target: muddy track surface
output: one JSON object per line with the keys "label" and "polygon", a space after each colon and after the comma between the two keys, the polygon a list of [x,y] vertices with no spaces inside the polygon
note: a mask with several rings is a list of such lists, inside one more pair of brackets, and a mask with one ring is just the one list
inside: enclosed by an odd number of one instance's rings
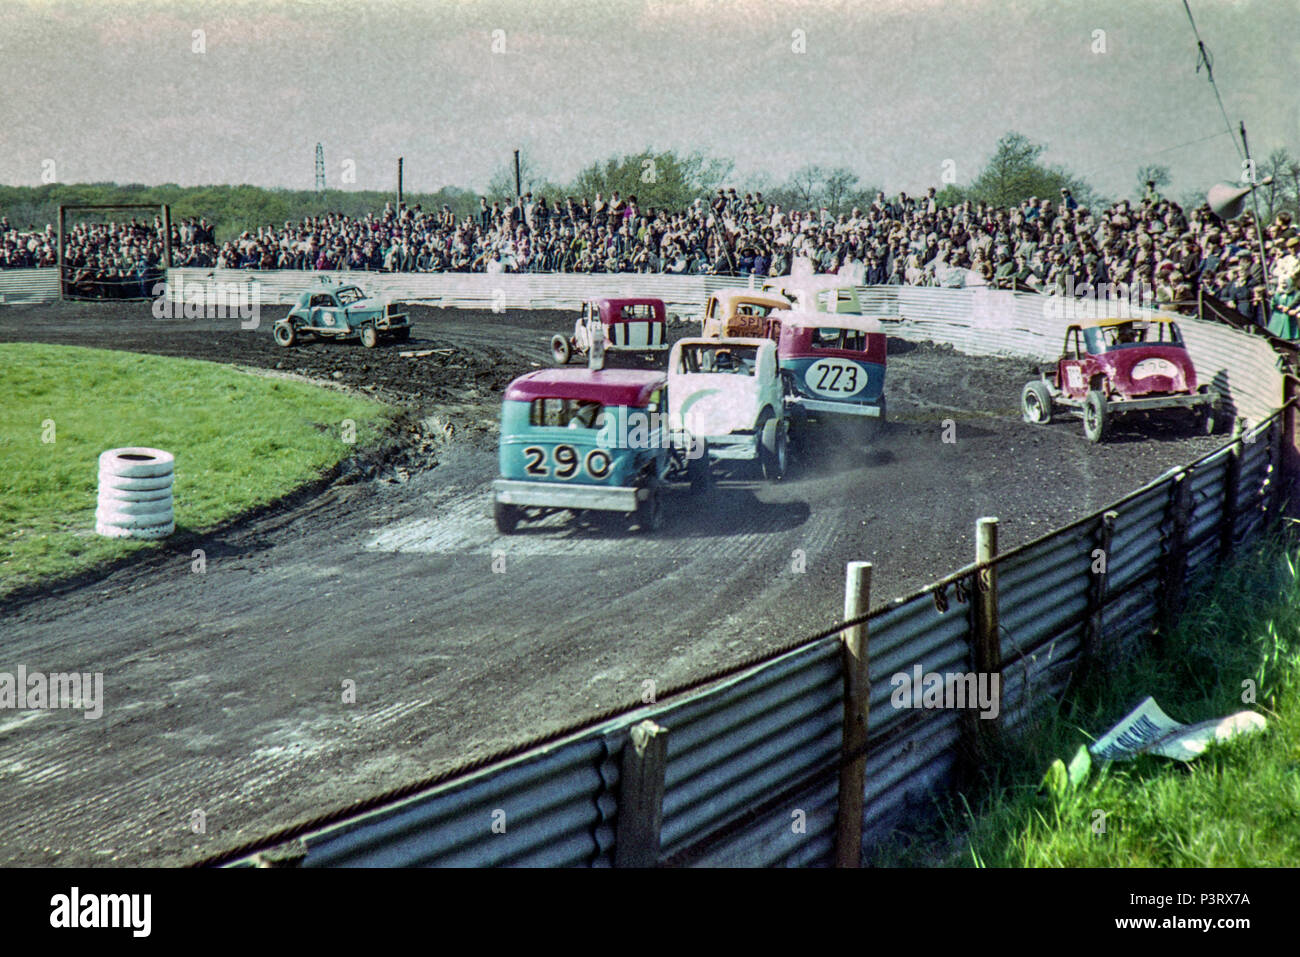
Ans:
{"label": "muddy track surface", "polygon": [[[98,721],[70,711],[0,712],[0,864],[173,864],[204,858],[289,825],[623,705],[639,704],[645,680],[668,688],[833,624],[841,610],[844,563],[858,558],[874,561],[873,605],[907,592],[971,560],[975,518],[998,514],[1005,549],[1111,502],[1147,480],[1221,443],[1181,425],[1156,425],[1091,447],[1076,419],[1030,428],[1017,415],[1018,391],[1032,371],[1028,362],[969,358],[940,347],[892,341],[887,387],[891,423],[871,452],[827,445],[776,486],[741,471],[723,478],[707,499],[674,490],[666,500],[664,531],[651,539],[553,517],[502,539],[489,518],[500,389],[515,375],[548,362],[548,334],[572,326],[569,314],[461,312],[412,306],[413,342],[373,349],[325,342],[282,350],[271,339],[268,319],[249,332],[231,322],[153,319],[146,304],[65,304],[0,310],[0,341],[33,340],[195,357],[321,379],[399,404],[426,420],[436,440],[379,478],[354,480],[204,539],[207,573],[192,573],[189,553],[167,549],[77,587],[0,606],[4,670],[104,672],[105,707]],[[421,358],[401,358],[399,349],[449,349]],[[196,809],[204,812],[205,833],[190,829]],[[355,703],[343,702],[347,681],[355,682]]]}

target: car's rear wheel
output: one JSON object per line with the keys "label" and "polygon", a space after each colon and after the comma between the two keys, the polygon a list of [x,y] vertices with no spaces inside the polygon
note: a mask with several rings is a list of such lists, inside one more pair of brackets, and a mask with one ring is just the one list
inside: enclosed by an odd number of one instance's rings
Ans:
{"label": "car's rear wheel", "polygon": [[690,485],[690,489],[693,494],[705,494],[713,488],[714,483],[709,461],[707,442],[701,438],[699,447],[692,446],[685,454],[696,452],[701,453],[692,458],[688,457],[686,461],[686,472]]}
{"label": "car's rear wheel", "polygon": [[1088,440],[1095,443],[1102,441],[1107,431],[1109,415],[1107,402],[1103,393],[1097,390],[1090,390],[1085,398],[1083,406],[1083,422],[1085,435]]}
{"label": "car's rear wheel", "polygon": [[784,422],[777,419],[769,410],[760,422],[758,431],[760,439],[759,456],[764,477],[771,482],[780,481],[787,472],[789,444],[788,430]]}
{"label": "car's rear wheel", "polygon": [[638,502],[633,521],[642,534],[652,534],[658,532],[662,527],[663,517],[660,490],[656,487],[651,487],[647,498]]}
{"label": "car's rear wheel", "polygon": [[290,322],[280,322],[275,325],[273,330],[274,338],[279,345],[286,347],[290,347],[294,345],[297,338],[296,331]]}
{"label": "car's rear wheel", "polygon": [[410,337],[410,331],[409,327],[401,327],[393,331],[393,338],[397,341],[407,341]]}
{"label": "car's rear wheel", "polygon": [[877,440],[884,430],[886,419],[886,399],[882,396],[879,405],[879,416],[865,416],[863,425],[862,436],[864,442],[871,443]]}
{"label": "car's rear wheel", "polygon": [[1052,400],[1050,390],[1045,382],[1041,380],[1035,380],[1026,384],[1022,392],[1022,415],[1025,422],[1032,424],[1047,424],[1051,422],[1052,416]]}
{"label": "car's rear wheel", "polygon": [[497,530],[501,534],[507,535],[515,532],[518,524],[522,517],[522,509],[517,506],[494,502],[494,519]]}
{"label": "car's rear wheel", "polygon": [[560,334],[558,334],[552,337],[551,344],[551,349],[555,363],[562,365],[569,363],[572,353],[572,349],[568,338]]}
{"label": "car's rear wheel", "polygon": [[379,339],[378,330],[372,325],[368,325],[361,328],[360,333],[360,340],[363,346],[367,348],[374,348],[378,343]]}

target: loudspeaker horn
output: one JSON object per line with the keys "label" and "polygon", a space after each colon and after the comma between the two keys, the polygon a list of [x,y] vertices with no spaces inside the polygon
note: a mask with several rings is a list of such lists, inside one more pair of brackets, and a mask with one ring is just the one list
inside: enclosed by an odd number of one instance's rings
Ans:
{"label": "loudspeaker horn", "polygon": [[1272,177],[1269,177],[1254,186],[1238,187],[1228,183],[1217,183],[1207,193],[1207,203],[1215,214],[1223,220],[1232,220],[1241,214],[1247,196],[1258,187],[1268,185],[1272,182]]}

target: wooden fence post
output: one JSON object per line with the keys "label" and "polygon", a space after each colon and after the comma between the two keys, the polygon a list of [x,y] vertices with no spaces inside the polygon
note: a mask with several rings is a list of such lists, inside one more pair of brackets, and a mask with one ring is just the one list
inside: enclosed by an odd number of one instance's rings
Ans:
{"label": "wooden fence post", "polygon": [[1224,484],[1223,514],[1220,526],[1219,556],[1221,561],[1231,557],[1235,541],[1241,466],[1244,447],[1245,419],[1238,417],[1235,421],[1233,433],[1233,442],[1227,463]]}
{"label": "wooden fence post", "polygon": [[[866,746],[868,741],[870,682],[867,623],[849,626],[842,632],[843,710],[842,756],[855,755],[840,765],[836,844],[836,867],[855,868],[860,867],[865,786]],[[861,617],[869,611],[872,562],[851,562],[847,565],[844,613],[846,622]]]}
{"label": "wooden fence post", "polygon": [[1103,613],[1108,595],[1108,579],[1114,528],[1119,515],[1114,510],[1103,514],[1099,528],[1096,549],[1092,554],[1090,567],[1091,577],[1088,596],[1090,612],[1083,634],[1083,645],[1081,649],[1084,668],[1091,668],[1099,657],[1104,637]]}
{"label": "wooden fence post", "polygon": [[1187,568],[1186,538],[1192,510],[1192,472],[1188,470],[1175,477],[1171,501],[1171,528],[1161,581],[1161,596],[1160,607],[1162,623],[1162,634],[1172,625],[1182,609]]}
{"label": "wooden fence post", "polygon": [[614,859],[614,866],[621,868],[653,868],[659,863],[663,800],[665,784],[667,731],[650,720],[645,720],[631,728],[623,753]]}

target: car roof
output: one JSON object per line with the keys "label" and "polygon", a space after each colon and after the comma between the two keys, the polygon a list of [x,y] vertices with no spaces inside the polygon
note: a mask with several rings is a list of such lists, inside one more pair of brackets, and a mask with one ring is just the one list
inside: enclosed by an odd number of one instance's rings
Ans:
{"label": "car roof", "polygon": [[748,289],[728,289],[715,291],[712,295],[720,304],[731,305],[737,302],[751,302],[765,305],[780,306],[789,304],[788,298],[773,291],[765,292]]}
{"label": "car roof", "polygon": [[730,345],[761,346],[767,345],[774,346],[771,339],[763,337],[724,337],[720,338],[702,337],[694,337],[692,338],[684,338],[678,341],[675,346],[697,345],[714,347]]}
{"label": "car roof", "polygon": [[1079,322],[1080,328],[1093,328],[1110,327],[1133,323],[1170,323],[1175,322],[1175,318],[1170,316],[1155,316],[1151,317],[1110,318],[1086,320]]}
{"label": "car roof", "polygon": [[783,325],[808,328],[842,328],[859,330],[868,333],[876,333],[884,331],[879,318],[855,314],[800,312],[788,310],[781,310],[771,314],[769,318],[780,320]]}
{"label": "car roof", "polygon": [[540,398],[560,398],[599,402],[604,405],[641,407],[648,403],[652,394],[666,383],[666,375],[659,371],[626,369],[591,370],[584,368],[558,368],[533,371],[513,380],[506,389],[505,401],[530,401]]}
{"label": "car roof", "polygon": [[628,305],[652,305],[660,309],[664,309],[664,301],[660,299],[647,297],[593,297],[587,301],[607,306],[621,308]]}

